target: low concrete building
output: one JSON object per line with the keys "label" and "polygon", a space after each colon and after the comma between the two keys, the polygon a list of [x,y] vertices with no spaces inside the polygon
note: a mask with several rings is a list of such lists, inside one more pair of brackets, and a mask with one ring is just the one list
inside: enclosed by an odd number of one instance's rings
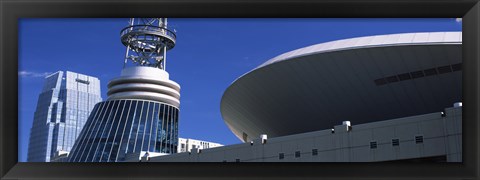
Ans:
{"label": "low concrete building", "polygon": [[[184,138],[178,138],[178,142],[179,142],[177,151],[178,153],[185,152],[190,152],[193,148],[195,153],[196,152],[200,149],[205,149],[223,146],[222,144],[205,141],[192,139]],[[161,156],[170,155],[166,153],[158,153],[152,152],[142,151],[140,152],[127,154],[125,159],[124,162],[142,162],[148,161],[152,158],[155,158]]]}
{"label": "low concrete building", "polygon": [[56,151],[54,155],[50,160],[50,162],[68,162],[68,156],[69,152],[65,151],[57,151],[57,153]]}
{"label": "low concrete building", "polygon": [[211,142],[199,140],[192,139],[186,138],[179,138],[178,142],[179,142],[177,151],[178,153],[185,152],[190,152],[192,148],[195,149],[205,149],[223,146],[222,144]]}
{"label": "low concrete building", "polygon": [[462,111],[461,104],[455,103],[454,107],[447,108],[443,111],[376,122],[354,125],[355,119],[350,120],[352,124],[345,122],[330,129],[272,138],[263,140],[259,138],[247,143],[238,144],[202,150],[194,148],[189,152],[180,153],[146,159],[141,162],[372,162],[402,160],[408,161],[453,162],[462,162]]}

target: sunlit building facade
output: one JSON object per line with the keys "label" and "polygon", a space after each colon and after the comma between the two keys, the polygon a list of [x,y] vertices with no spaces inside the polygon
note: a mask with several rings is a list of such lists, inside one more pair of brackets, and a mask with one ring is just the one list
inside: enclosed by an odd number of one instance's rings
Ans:
{"label": "sunlit building facade", "polygon": [[86,122],[89,115],[95,104],[101,101],[100,90],[100,82],[98,78],[68,71],[59,71],[46,77],[44,86],[39,96],[33,123],[30,134],[30,138],[28,152],[28,162],[50,162],[50,160],[56,153],[60,151],[68,153],[74,145],[75,141]]}
{"label": "sunlit building facade", "polygon": [[211,142],[193,139],[187,138],[178,138],[178,144],[177,153],[186,152],[190,152],[192,148],[193,149],[206,149],[218,147],[223,146],[222,144]]}

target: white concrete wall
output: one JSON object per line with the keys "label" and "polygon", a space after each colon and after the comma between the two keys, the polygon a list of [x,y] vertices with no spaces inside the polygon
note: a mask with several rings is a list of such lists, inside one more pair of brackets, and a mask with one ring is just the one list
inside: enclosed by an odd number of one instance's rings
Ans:
{"label": "white concrete wall", "polygon": [[[384,161],[411,159],[417,158],[439,156],[446,156],[448,162],[462,162],[462,131],[461,127],[462,121],[462,107],[445,109],[445,117],[439,112],[409,117],[356,125],[353,119],[352,124],[352,129],[348,132],[346,125],[334,126],[335,134],[330,129],[268,139],[264,145],[259,139],[253,141],[253,145],[247,143],[231,145],[210,149],[199,150],[195,149],[189,152],[151,158],[150,162],[236,162],[237,158],[241,162],[361,162]],[[416,143],[414,138],[418,135],[423,136],[423,143]],[[399,146],[393,146],[391,139],[399,139]],[[377,149],[371,149],[370,144],[374,140],[377,144]],[[319,155],[312,155],[312,149],[317,149]],[[300,157],[295,157],[295,151],[300,151]],[[284,153],[284,159],[279,159],[279,153]]]}
{"label": "white concrete wall", "polygon": [[[222,144],[211,142],[199,140],[182,138],[179,138],[178,142],[177,151],[178,153],[183,152],[190,152],[192,148],[201,149],[205,149],[223,146]],[[185,146],[186,147],[182,148],[182,143],[184,147]]]}

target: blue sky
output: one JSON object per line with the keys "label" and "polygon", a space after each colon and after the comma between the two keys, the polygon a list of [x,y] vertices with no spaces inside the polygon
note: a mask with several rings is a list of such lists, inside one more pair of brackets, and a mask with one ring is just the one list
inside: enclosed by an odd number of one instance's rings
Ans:
{"label": "blue sky", "polygon": [[[319,43],[341,39],[372,35],[412,32],[461,31],[461,20],[452,18],[431,19],[293,19],[188,19],[169,18],[169,28],[177,30],[177,45],[167,55],[167,70],[170,74],[170,78],[181,85],[181,99],[179,133],[180,137],[197,139],[227,144],[241,143],[230,131],[223,121],[220,111],[220,101],[224,91],[235,79],[273,57],[292,50]],[[43,85],[45,75],[61,70],[66,70],[98,77],[101,82],[102,98],[106,99],[107,84],[109,80],[120,75],[126,49],[121,43],[119,37],[120,30],[128,25],[128,19],[37,19],[21,19],[19,23],[19,90],[19,162],[25,162],[27,154],[29,134],[38,97]]]}

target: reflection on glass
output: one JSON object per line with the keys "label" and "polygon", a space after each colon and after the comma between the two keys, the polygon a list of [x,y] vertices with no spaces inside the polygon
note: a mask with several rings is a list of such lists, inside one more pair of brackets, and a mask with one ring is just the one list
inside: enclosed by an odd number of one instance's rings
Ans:
{"label": "reflection on glass", "polygon": [[92,112],[86,123],[86,127],[82,132],[69,157],[69,162],[110,162],[123,161],[130,154],[134,154],[143,151],[155,152],[172,153],[176,152],[176,146],[178,135],[178,108],[169,105],[155,102],[139,100],[112,100],[98,103]]}

